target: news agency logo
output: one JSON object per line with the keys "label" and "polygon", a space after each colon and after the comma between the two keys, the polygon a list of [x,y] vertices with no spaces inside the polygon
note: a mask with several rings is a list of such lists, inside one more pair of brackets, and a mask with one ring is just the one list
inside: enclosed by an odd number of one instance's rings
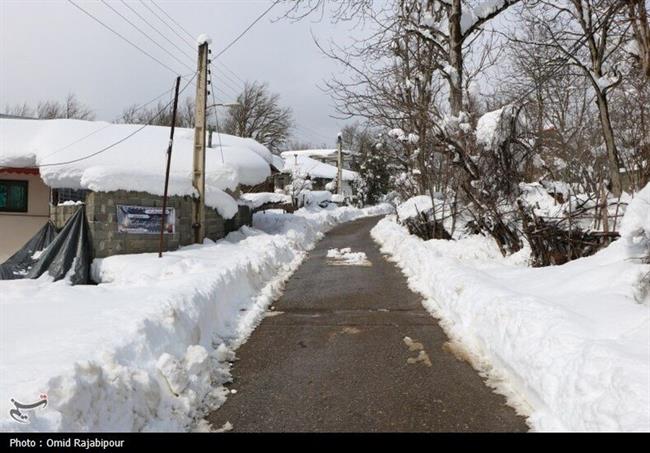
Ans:
{"label": "news agency logo", "polygon": [[19,423],[26,424],[31,423],[27,412],[34,410],[39,407],[45,408],[48,403],[48,398],[46,394],[41,394],[38,401],[28,404],[20,403],[13,398],[9,399],[14,406],[9,412],[10,417],[15,421]]}

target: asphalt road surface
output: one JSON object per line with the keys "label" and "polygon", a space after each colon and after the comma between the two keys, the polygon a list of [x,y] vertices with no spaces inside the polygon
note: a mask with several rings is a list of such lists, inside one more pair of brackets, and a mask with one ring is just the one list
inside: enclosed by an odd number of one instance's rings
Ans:
{"label": "asphalt road surface", "polygon": [[[458,359],[443,346],[448,339],[435,320],[421,306],[421,297],[409,289],[405,278],[397,268],[383,257],[368,233],[380,218],[374,217],[343,224],[333,229],[319,243],[287,283],[284,294],[274,305],[275,311],[263,321],[237,353],[238,361],[234,363],[232,389],[236,389],[223,406],[209,415],[208,419],[216,429],[230,421],[234,431],[315,432],[367,432],[388,431],[407,432],[528,431],[524,419],[505,403],[505,398],[492,392],[470,365]],[[329,249],[351,247],[353,252],[364,251],[372,266],[333,265],[326,256]]]}

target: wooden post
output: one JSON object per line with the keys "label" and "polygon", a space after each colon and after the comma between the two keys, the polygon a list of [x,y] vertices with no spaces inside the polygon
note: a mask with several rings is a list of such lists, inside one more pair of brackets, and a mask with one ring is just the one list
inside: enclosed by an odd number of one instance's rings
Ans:
{"label": "wooden post", "polygon": [[163,248],[166,213],[168,192],[169,175],[175,127],[176,120],[179,88],[181,78],[179,75],[176,80],[174,101],[173,106],[172,120],[168,147],[167,152],[167,159],[164,190],[161,218],[161,226],[159,248],[159,258],[162,257]]}
{"label": "wooden post", "polygon": [[337,162],[337,194],[342,195],[343,191],[342,190],[342,169],[343,165],[342,152],[342,137],[339,133],[337,140],[338,151]]}
{"label": "wooden post", "polygon": [[207,146],[208,148],[212,148],[212,137],[215,130],[215,127],[211,125],[209,125],[208,128],[208,144]]}
{"label": "wooden post", "polygon": [[208,52],[208,42],[204,42],[198,47],[197,84],[195,102],[195,128],[193,162],[193,185],[198,193],[198,197],[194,200],[193,213],[194,243],[202,243],[205,236],[205,184],[206,120],[207,84]]}

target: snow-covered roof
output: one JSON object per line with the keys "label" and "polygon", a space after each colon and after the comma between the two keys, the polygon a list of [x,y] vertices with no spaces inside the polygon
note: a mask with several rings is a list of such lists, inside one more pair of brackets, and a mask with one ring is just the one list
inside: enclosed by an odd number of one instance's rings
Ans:
{"label": "snow-covered roof", "polygon": [[259,193],[247,193],[241,195],[240,201],[252,208],[257,208],[265,204],[270,203],[291,203],[291,198],[289,195],[277,193],[267,192],[261,192]]}
{"label": "snow-covered roof", "polygon": [[[90,189],[96,191],[128,190],[143,191],[158,195],[163,195],[167,148],[169,139],[169,127],[148,126],[136,133],[143,126],[78,120],[34,120],[0,119],[0,167],[40,167],[40,176],[46,184],[54,188]],[[222,191],[236,188],[238,184],[253,185],[263,182],[270,174],[271,153],[266,147],[251,139],[219,134],[221,138],[214,136],[213,147],[206,150],[206,204],[219,209],[222,215],[236,212],[236,202]],[[177,128],[173,147],[169,191],[170,195],[191,195],[195,192],[192,186],[193,149],[194,129]],[[118,144],[92,157],[74,162],[78,159],[99,151],[121,140]]]}
{"label": "snow-covered roof", "polygon": [[271,164],[274,167],[278,170],[282,171],[282,170],[284,166],[284,159],[281,157],[277,155],[272,155],[272,159]]}
{"label": "snow-covered roof", "polygon": [[[318,161],[307,156],[306,155],[294,154],[293,155],[282,153],[285,159],[283,172],[290,173],[295,170],[308,175],[311,177],[316,178],[335,179],[337,176],[337,167],[329,164]],[[343,180],[349,181],[354,180],[357,176],[356,172],[349,170],[343,169],[342,174]]]}
{"label": "snow-covered roof", "polygon": [[[308,149],[306,150],[291,150],[282,152],[281,154],[284,159],[286,159],[290,156],[295,155],[301,155],[311,157],[336,157],[338,150],[336,149]],[[356,154],[349,150],[343,149],[342,152],[345,155],[351,155]]]}

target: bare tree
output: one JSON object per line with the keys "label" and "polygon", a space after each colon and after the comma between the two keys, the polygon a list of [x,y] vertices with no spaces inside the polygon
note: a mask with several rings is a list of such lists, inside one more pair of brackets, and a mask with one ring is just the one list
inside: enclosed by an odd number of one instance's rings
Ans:
{"label": "bare tree", "polygon": [[[372,125],[389,131],[381,142],[382,151],[393,154],[395,169],[402,168],[394,182],[403,187],[406,195],[412,192],[414,182],[420,194],[442,192],[456,201],[456,191],[461,190],[475,211],[477,220],[486,231],[493,235],[506,254],[517,250],[522,246],[516,232],[503,217],[501,204],[504,199],[514,203],[518,178],[516,162],[520,157],[522,146],[512,147],[516,140],[504,131],[504,138],[492,153],[479,154],[472,135],[476,119],[469,110],[477,107],[465,93],[470,85],[464,74],[474,77],[493,61],[494,48],[488,44],[475,58],[466,58],[476,47],[473,37],[480,34],[482,26],[517,2],[506,1],[487,7],[477,6],[468,10],[467,5],[460,2],[397,0],[389,7],[370,12],[367,19],[374,25],[369,37],[345,48],[330,46],[330,50],[321,49],[348,69],[349,78],[333,80],[327,84],[336,100],[339,111],[346,116],[358,116],[368,119]],[[501,122],[515,130],[519,108],[510,108],[503,111]],[[450,105],[445,105],[440,99],[446,92]],[[466,69],[473,64],[477,65],[471,72]]]}
{"label": "bare tree", "polygon": [[537,24],[546,30],[549,41],[537,44],[541,46],[549,46],[560,52],[568,62],[580,69],[591,85],[595,93],[603,139],[608,156],[609,172],[612,192],[618,196],[623,191],[620,173],[621,163],[610,116],[608,94],[622,82],[622,76],[615,66],[609,64],[612,57],[622,44],[621,31],[616,28],[618,18],[624,6],[624,2],[612,2],[608,0],[569,0],[569,8],[562,3],[541,0],[539,9],[533,13]]}
{"label": "bare tree", "polygon": [[72,119],[93,120],[95,116],[92,110],[87,106],[80,102],[77,98],[75,94],[71,93],[67,95],[65,100],[63,104],[63,117],[68,119]]}
{"label": "bare tree", "polygon": [[280,98],[278,94],[270,93],[267,85],[256,82],[251,83],[247,82],[244,87],[243,91],[237,98],[237,105],[229,108],[227,115],[222,125],[222,132],[242,137],[250,137],[265,145],[272,151],[278,150],[289,138],[292,125],[292,112],[290,108],[280,106]]}
{"label": "bare tree", "polygon": [[43,101],[39,102],[36,108],[36,116],[41,119],[55,119],[59,118],[72,119],[93,120],[95,116],[92,110],[77,99],[76,95],[71,93],[67,95],[66,99],[62,102],[51,100]]}
{"label": "bare tree", "polygon": [[[163,126],[170,126],[172,121],[172,109],[168,102],[160,101],[152,107],[140,106],[134,104],[127,107],[123,110],[118,122],[129,124],[147,124]],[[185,127],[190,128],[194,127],[194,120],[195,116],[194,107],[194,98],[187,97],[179,103],[176,120],[177,127]]]}
{"label": "bare tree", "polygon": [[645,78],[650,80],[650,25],[648,19],[647,3],[646,0],[626,0],[628,17],[632,27],[634,39],[629,45],[628,50],[637,60],[642,73],[645,75]]}
{"label": "bare tree", "polygon": [[58,101],[47,100],[49,101],[40,101],[36,108],[36,116],[41,119],[48,119],[63,118],[63,105]]}
{"label": "bare tree", "polygon": [[5,106],[5,114],[20,117],[25,117],[29,118],[34,116],[34,110],[28,103],[24,102],[21,104],[15,104],[11,106]]}

